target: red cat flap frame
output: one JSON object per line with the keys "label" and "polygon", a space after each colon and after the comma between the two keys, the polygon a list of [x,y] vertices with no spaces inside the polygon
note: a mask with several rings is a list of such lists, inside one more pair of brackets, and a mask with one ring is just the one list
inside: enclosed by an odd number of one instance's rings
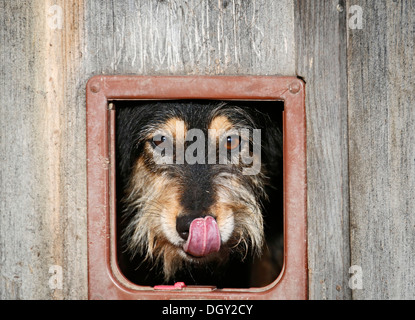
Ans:
{"label": "red cat flap frame", "polygon": [[[308,293],[307,283],[306,174],[306,142],[305,89],[302,81],[294,77],[260,76],[95,76],[88,81],[86,90],[87,104],[87,168],[88,212],[88,275],[89,299],[307,299]],[[168,99],[253,100],[275,100],[284,101],[283,127],[284,231],[284,265],[279,277],[269,285],[259,288],[236,289],[232,288],[218,289],[212,286],[188,286],[180,285],[156,288],[134,284],[124,277],[118,266],[116,256],[115,134],[115,111],[110,107],[113,100],[166,100]]]}

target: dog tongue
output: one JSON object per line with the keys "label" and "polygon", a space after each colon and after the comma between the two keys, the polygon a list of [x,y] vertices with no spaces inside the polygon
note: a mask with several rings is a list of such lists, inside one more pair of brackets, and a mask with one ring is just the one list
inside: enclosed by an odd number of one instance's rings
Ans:
{"label": "dog tongue", "polygon": [[209,215],[204,218],[198,218],[192,221],[189,231],[189,235],[187,241],[183,247],[184,251],[194,256],[199,257],[205,256],[213,252],[219,251],[221,242],[220,237],[218,226],[215,219]]}

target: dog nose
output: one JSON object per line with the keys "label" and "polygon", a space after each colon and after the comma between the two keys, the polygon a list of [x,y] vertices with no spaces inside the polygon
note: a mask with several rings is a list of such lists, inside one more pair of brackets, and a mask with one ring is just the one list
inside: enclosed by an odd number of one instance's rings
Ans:
{"label": "dog nose", "polygon": [[188,239],[190,226],[191,223],[196,217],[192,215],[185,215],[178,217],[176,220],[176,229],[181,238],[186,241]]}
{"label": "dog nose", "polygon": [[185,214],[180,216],[176,218],[176,230],[182,239],[186,241],[188,239],[190,226],[193,221],[194,220],[198,218],[204,218],[209,215],[207,214],[198,214],[193,213],[189,214]]}

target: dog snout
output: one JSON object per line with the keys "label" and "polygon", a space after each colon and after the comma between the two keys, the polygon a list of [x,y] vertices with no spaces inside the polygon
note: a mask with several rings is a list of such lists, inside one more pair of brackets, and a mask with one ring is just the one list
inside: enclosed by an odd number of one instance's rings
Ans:
{"label": "dog snout", "polygon": [[186,241],[188,238],[189,234],[189,230],[191,222],[194,220],[194,217],[187,215],[183,215],[185,216],[181,216],[176,219],[176,229],[179,235],[182,239]]}
{"label": "dog snout", "polygon": [[183,214],[176,218],[176,230],[179,235],[183,240],[187,241],[189,234],[190,224],[191,226],[192,221],[198,218],[204,218],[208,215],[206,214],[197,214],[191,213],[193,214]]}

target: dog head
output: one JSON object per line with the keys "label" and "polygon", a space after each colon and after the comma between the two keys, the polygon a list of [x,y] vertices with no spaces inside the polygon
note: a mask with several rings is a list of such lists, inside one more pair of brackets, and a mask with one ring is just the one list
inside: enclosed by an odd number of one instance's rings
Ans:
{"label": "dog head", "polygon": [[202,264],[214,261],[221,264],[232,254],[238,254],[243,258],[249,252],[260,254],[264,241],[264,230],[261,203],[267,196],[265,190],[268,172],[261,159],[264,150],[273,149],[276,157],[281,153],[281,142],[278,135],[270,134],[263,136],[264,118],[256,111],[226,103],[157,102],[148,107],[134,108],[125,111],[118,129],[118,154],[121,177],[125,185],[123,202],[125,218],[128,222],[122,237],[133,255],[139,253],[147,259],[162,263],[166,280],[185,264]]}

